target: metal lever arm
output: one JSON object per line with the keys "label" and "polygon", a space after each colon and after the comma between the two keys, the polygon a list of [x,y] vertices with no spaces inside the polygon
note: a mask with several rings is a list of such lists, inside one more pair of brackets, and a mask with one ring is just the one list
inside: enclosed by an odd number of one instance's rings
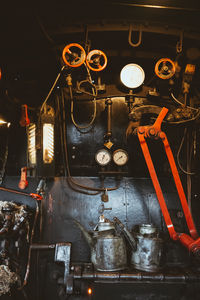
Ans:
{"label": "metal lever arm", "polygon": [[139,129],[138,132],[138,136],[140,143],[141,148],[143,152],[144,157],[146,161],[155,191],[161,208],[165,222],[167,226],[170,236],[172,239],[177,240],[178,238],[177,234],[172,223],[172,221],[167,208],[165,201],[160,185],[154,166],[151,158],[150,154],[144,135],[140,133]]}
{"label": "metal lever arm", "polygon": [[[164,217],[165,222],[167,226],[170,236],[174,240],[178,240],[190,251],[196,254],[200,255],[200,239],[196,229],[194,223],[187,201],[180,178],[178,172],[172,152],[168,141],[165,133],[161,131],[161,124],[168,111],[168,108],[163,108],[154,124],[151,126],[144,126],[138,127],[137,133],[146,163],[148,168],[157,197]],[[151,138],[156,139],[161,138],[164,145],[165,150],[170,166],[177,190],[181,203],[185,217],[191,236],[183,233],[177,233],[175,230],[167,207],[165,201],[160,185],[150,154],[146,141],[146,138]]]}

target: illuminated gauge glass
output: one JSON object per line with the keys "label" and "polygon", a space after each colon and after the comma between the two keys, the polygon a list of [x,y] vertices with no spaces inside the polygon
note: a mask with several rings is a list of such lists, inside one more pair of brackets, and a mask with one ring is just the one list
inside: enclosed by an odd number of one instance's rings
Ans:
{"label": "illuminated gauge glass", "polygon": [[120,74],[120,78],[123,84],[127,87],[131,89],[134,88],[136,88],[143,84],[145,78],[145,74],[143,69],[139,65],[131,63],[123,67]]}
{"label": "illuminated gauge glass", "polygon": [[125,150],[121,149],[117,149],[119,150],[114,151],[113,156],[113,160],[116,165],[121,166],[125,165],[127,163],[128,159],[128,154]]}
{"label": "illuminated gauge glass", "polygon": [[109,151],[105,149],[101,149],[96,153],[95,158],[96,162],[101,166],[105,166],[105,165],[109,164],[109,163],[111,160],[111,155]]}

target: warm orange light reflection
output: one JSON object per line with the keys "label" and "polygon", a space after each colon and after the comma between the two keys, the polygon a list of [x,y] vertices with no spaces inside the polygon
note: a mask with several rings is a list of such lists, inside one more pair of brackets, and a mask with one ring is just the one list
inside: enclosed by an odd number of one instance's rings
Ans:
{"label": "warm orange light reflection", "polygon": [[37,164],[36,163],[36,125],[34,123],[30,123],[32,124],[29,124],[28,129],[28,148],[29,162],[33,165]]}
{"label": "warm orange light reflection", "polygon": [[92,295],[92,289],[90,288],[89,287],[87,291],[88,295]]}

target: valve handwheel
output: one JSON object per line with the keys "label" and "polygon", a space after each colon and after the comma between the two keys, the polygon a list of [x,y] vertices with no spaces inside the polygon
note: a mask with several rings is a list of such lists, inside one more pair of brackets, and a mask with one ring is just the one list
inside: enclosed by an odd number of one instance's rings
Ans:
{"label": "valve handwheel", "polygon": [[172,77],[175,73],[175,69],[176,70],[174,62],[171,59],[167,58],[163,58],[159,60],[158,61],[155,66],[155,72],[158,77],[162,79],[168,79]]}
{"label": "valve handwheel", "polygon": [[67,65],[71,67],[77,67],[81,66],[84,62],[86,57],[86,54],[84,48],[80,45],[76,43],[70,43],[72,44],[68,44],[63,50],[62,57],[64,61],[66,64]]}
{"label": "valve handwheel", "polygon": [[89,68],[93,71],[101,71],[106,67],[107,63],[107,58],[104,52],[100,50],[93,50],[89,52],[86,58],[86,63]]}

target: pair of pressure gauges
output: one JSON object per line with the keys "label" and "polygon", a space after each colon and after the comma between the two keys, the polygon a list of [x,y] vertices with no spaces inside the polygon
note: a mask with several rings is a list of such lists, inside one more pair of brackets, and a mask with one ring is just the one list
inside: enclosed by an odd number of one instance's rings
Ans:
{"label": "pair of pressure gauges", "polygon": [[111,156],[111,153],[106,149],[101,149],[99,150],[98,150],[95,156],[95,159],[97,163],[101,166],[105,166],[109,164],[112,158],[114,162],[114,163],[119,166],[122,166],[126,164],[128,160],[128,154],[125,150],[121,149],[115,150]]}

